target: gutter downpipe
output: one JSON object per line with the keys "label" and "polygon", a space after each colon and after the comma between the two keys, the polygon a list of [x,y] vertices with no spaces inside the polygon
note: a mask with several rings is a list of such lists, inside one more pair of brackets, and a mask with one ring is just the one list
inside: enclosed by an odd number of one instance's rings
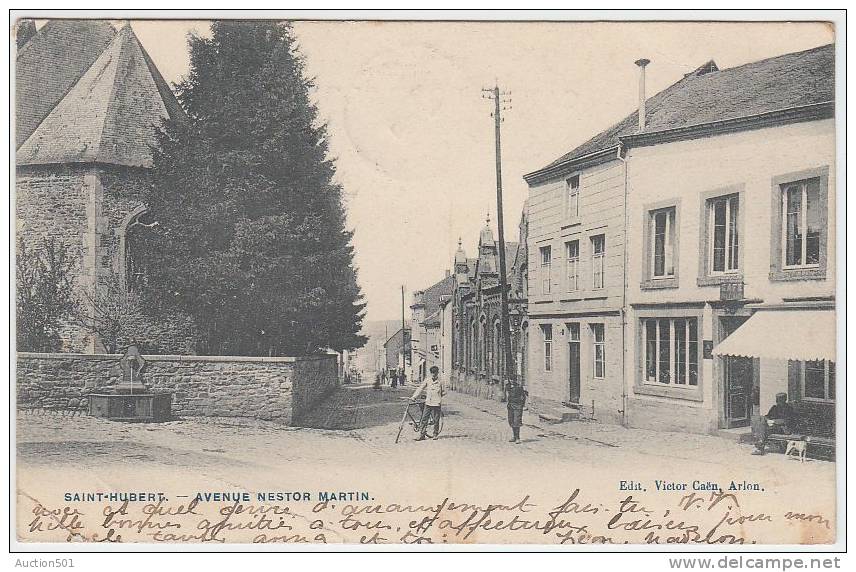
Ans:
{"label": "gutter downpipe", "polygon": [[622,427],[627,427],[626,415],[627,403],[627,385],[628,381],[627,360],[628,349],[626,343],[627,333],[627,303],[628,281],[628,258],[629,252],[628,237],[629,233],[628,184],[628,168],[627,161],[622,155],[624,148],[623,143],[619,143],[616,158],[623,163],[624,169],[624,239],[622,304],[620,309],[622,327],[621,331],[622,349],[622,385],[620,421]]}

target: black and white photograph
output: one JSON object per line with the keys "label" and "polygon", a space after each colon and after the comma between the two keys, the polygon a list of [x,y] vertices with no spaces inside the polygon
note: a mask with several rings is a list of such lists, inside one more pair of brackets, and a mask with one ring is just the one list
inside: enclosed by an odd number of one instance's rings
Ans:
{"label": "black and white photograph", "polygon": [[101,550],[121,544],[170,551],[186,546],[290,551],[313,547],[411,550],[564,549],[755,552],[773,547],[829,550],[844,543],[844,398],[844,243],[844,17],[840,12],[738,17],[561,13],[446,13],[252,14],[11,11],[10,16],[10,306],[11,543],[19,550]]}

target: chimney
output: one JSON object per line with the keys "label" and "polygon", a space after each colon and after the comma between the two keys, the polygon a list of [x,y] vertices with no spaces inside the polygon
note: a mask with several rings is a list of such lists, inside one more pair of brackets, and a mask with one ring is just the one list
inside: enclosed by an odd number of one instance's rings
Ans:
{"label": "chimney", "polygon": [[446,278],[450,277],[451,273],[452,272],[448,269],[446,269],[445,272],[445,278]]}
{"label": "chimney", "polygon": [[640,68],[639,79],[639,105],[638,109],[639,131],[643,131],[646,126],[646,97],[645,74],[645,68],[651,61],[643,58],[636,61],[635,64]]}

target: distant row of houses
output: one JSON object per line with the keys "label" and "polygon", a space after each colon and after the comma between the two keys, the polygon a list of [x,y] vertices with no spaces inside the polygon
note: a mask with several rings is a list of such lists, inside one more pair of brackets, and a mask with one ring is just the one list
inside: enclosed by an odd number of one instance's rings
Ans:
{"label": "distant row of houses", "polygon": [[[506,244],[515,374],[529,389],[531,407],[547,419],[589,418],[636,427],[705,433],[749,426],[751,415],[768,411],[778,392],[786,392],[799,412],[805,432],[831,436],[834,430],[836,336],[834,46],[829,45],[722,70],[711,60],[653,97],[644,93],[646,60],[639,60],[639,109],[547,166],[524,176],[530,191],[521,217],[519,242]],[[456,389],[488,397],[502,398],[503,359],[499,323],[498,246],[488,223],[481,232],[477,256],[469,258],[460,247],[455,255],[454,272],[413,298],[411,325],[414,375],[423,375],[429,365],[438,364]]]}

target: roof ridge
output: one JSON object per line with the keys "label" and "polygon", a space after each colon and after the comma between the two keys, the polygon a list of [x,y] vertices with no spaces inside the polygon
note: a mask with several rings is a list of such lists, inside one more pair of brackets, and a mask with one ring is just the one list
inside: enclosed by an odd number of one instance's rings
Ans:
{"label": "roof ridge", "polygon": [[21,58],[23,54],[25,54],[32,44],[32,41],[43,33],[43,29],[44,30],[54,22],[54,20],[48,20],[48,22],[39,29],[38,28],[36,34],[31,37],[24,45],[17,49],[16,54],[16,61]]}
{"label": "roof ridge", "polygon": [[[120,43],[116,56],[117,60],[114,69],[114,76],[110,83],[111,86],[107,105],[101,127],[98,134],[96,148],[98,152],[95,159],[100,161],[101,147],[111,110],[111,108],[115,106],[116,94],[119,88],[119,82],[116,81],[121,61],[121,56],[125,46]],[[113,43],[122,41],[122,34],[131,27],[127,23],[116,35],[110,45],[102,52],[102,57],[111,50]]]}
{"label": "roof ridge", "polygon": [[[767,112],[774,105],[784,108],[806,105],[826,96],[834,74],[830,69],[829,59],[824,52],[835,46],[833,42],[808,49],[776,55],[729,68],[698,74],[716,61],[710,60],[657,93],[646,99],[649,121],[646,130],[655,131],[673,129],[685,124],[710,122],[705,118],[718,109],[731,119],[740,109],[748,116]],[[587,157],[596,155],[621,144],[621,138],[628,138],[645,132],[640,132],[635,120],[638,116],[638,108],[546,165],[523,176],[531,184],[531,177],[547,176],[548,172]],[[819,91],[798,90],[779,79],[782,73],[793,74],[798,67],[804,69],[809,65],[814,83],[820,86]],[[752,80],[758,73],[768,81],[755,87]],[[731,109],[724,103],[728,101],[732,102]],[[771,71],[780,75],[769,76]]]}
{"label": "roof ridge", "polygon": [[183,111],[153,61],[148,56],[130,24],[126,24],[113,36],[84,73],[74,81],[73,85],[19,149],[17,156],[19,164],[32,164],[92,162],[139,167],[151,167],[156,140],[156,130],[165,118],[183,116]]}
{"label": "roof ridge", "polygon": [[[16,118],[16,151],[32,136],[41,124],[69,94],[113,41],[117,32],[113,26],[104,20],[70,19],[51,19],[37,30],[36,34],[17,52],[15,78],[16,102],[16,111],[20,113]],[[49,88],[57,84],[57,76],[46,82],[44,78],[35,76],[34,70],[44,71],[45,61],[41,58],[57,56],[51,48],[67,51],[59,59],[64,59],[65,66],[56,75],[62,79],[63,72],[74,71],[67,77],[68,83],[62,91],[54,91]],[[85,38],[91,43],[83,44],[98,51],[90,50],[81,62],[85,67],[76,68],[75,58],[69,58],[67,52],[70,46],[56,47],[53,36],[74,33],[66,38],[72,41],[81,31],[85,37],[90,33],[94,36]],[[109,37],[103,37],[104,43],[92,43],[109,32]],[[77,50],[76,54],[79,56],[87,50]],[[43,107],[41,103],[51,103],[50,107]],[[23,101],[27,101],[25,109],[21,107]],[[22,141],[17,138],[26,135]],[[92,56],[87,66],[88,56]]]}
{"label": "roof ridge", "polygon": [[[100,80],[103,74],[112,66],[114,76],[109,80],[111,87],[115,84],[115,73],[118,63],[114,64],[110,51],[117,38],[114,38],[50,111],[18,149],[16,153],[16,161],[22,164],[38,164],[42,160],[32,161],[41,155],[41,144],[43,139],[55,140],[57,136],[68,136],[65,123],[69,106],[75,102],[70,98],[74,96],[79,100],[86,102],[85,110],[97,110],[99,102],[91,97],[94,92],[93,88]],[[109,102],[109,98],[104,104],[103,116],[96,115],[93,119],[100,120],[101,124],[97,131],[97,136],[92,136],[92,141],[78,135],[78,143],[83,143],[83,148],[74,149],[76,161],[86,161],[89,154],[98,150],[106,121]],[[80,83],[90,75],[94,74],[89,86],[84,86]],[[99,70],[95,68],[98,62],[103,62]],[[95,123],[91,121],[85,125],[91,127]],[[60,131],[51,135],[51,129]],[[75,93],[79,90],[86,92],[81,94]],[[20,159],[25,156],[23,163]],[[29,145],[33,149],[26,149]],[[97,156],[91,158],[98,160]],[[49,160],[48,163],[57,161]]]}
{"label": "roof ridge", "polygon": [[[131,29],[131,33],[136,40],[151,75],[159,92],[170,119],[182,118],[186,117],[185,111],[178,100],[176,96],[141,42],[135,32]],[[178,112],[174,118],[170,108],[173,102]],[[128,24],[129,29],[131,24]]]}
{"label": "roof ridge", "polygon": [[[600,131],[574,148],[546,166],[533,172],[537,172],[546,168],[553,167],[573,158],[567,156],[574,155],[575,151],[585,146],[589,143],[595,140],[603,134],[621,126],[624,123],[638,114],[638,109],[634,110],[606,128]],[[649,110],[653,111],[653,107],[648,104],[653,104],[653,100],[659,96],[665,97],[665,94],[672,91],[675,87],[691,78],[694,71],[689,74],[684,75],[672,84],[664,88],[658,92],[646,98],[646,105]],[[594,153],[599,152],[602,148],[591,152]],[[603,148],[614,146],[612,145]]]}
{"label": "roof ridge", "polygon": [[762,64],[774,60],[785,58],[791,56],[795,56],[821,50],[836,45],[833,43],[828,43],[816,47],[795,52],[788,52],[786,53],[768,57],[760,60],[756,60],[728,68],[720,69],[718,73],[724,73],[751,66]]}

